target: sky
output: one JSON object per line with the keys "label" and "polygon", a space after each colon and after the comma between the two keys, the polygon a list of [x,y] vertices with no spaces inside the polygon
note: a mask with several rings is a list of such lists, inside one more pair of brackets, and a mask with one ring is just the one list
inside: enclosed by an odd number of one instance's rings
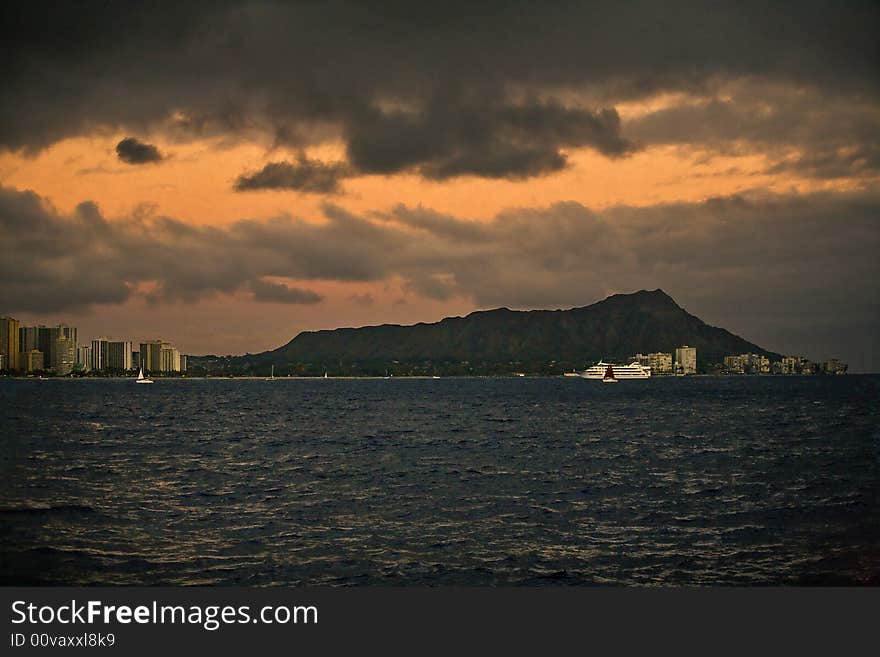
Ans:
{"label": "sky", "polygon": [[880,371],[880,45],[876,2],[601,2],[289,3],[255,0],[246,2],[70,3],[6,2],[0,8],[0,266],[0,312],[30,323],[78,325],[80,338],[167,339],[188,354],[239,354],[279,347],[302,330],[427,321],[487,308],[565,308],[588,305],[611,294],[661,288],[692,314],[776,352],[846,360],[854,371]]}

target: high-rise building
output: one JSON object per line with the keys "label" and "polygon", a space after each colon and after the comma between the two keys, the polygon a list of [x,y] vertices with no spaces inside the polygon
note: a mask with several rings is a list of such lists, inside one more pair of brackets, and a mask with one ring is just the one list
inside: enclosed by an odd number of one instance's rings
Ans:
{"label": "high-rise building", "polygon": [[58,375],[65,376],[71,373],[76,365],[76,349],[78,345],[77,340],[77,331],[75,326],[68,326],[65,324],[60,324],[50,329],[50,333],[52,341],[49,351],[52,360],[51,367]]}
{"label": "high-rise building", "polygon": [[37,328],[37,347],[44,355],[44,368],[49,369],[52,367],[51,358],[51,351],[53,338],[52,329],[43,325],[39,325]]}
{"label": "high-rise building", "polygon": [[43,325],[37,325],[38,326],[21,327],[19,331],[20,339],[20,348],[22,352],[28,352],[35,349],[42,352],[44,360],[43,366],[45,370],[51,368],[51,346],[53,338],[52,329]]}
{"label": "high-rise building", "polygon": [[40,344],[39,335],[40,326],[23,327],[25,326],[19,328],[19,338],[20,348],[22,352],[28,352],[36,349],[42,351],[41,346],[46,346]]}
{"label": "high-rise building", "polygon": [[[77,333],[77,328],[61,324],[51,328],[42,325],[21,328],[20,334],[23,345],[22,351],[31,351],[35,348],[43,353],[43,368],[58,373],[64,371],[68,373],[73,367],[76,361]],[[63,355],[63,362],[55,362],[56,353]],[[63,344],[59,345],[55,342],[60,338],[64,338]],[[72,355],[68,358],[68,351],[72,347]]]}
{"label": "high-rise building", "polygon": [[85,372],[92,370],[92,345],[81,345],[77,347],[76,364],[76,369]]}
{"label": "high-rise building", "polygon": [[65,376],[71,373],[75,367],[76,357],[76,344],[75,339],[59,330],[55,335],[51,348],[51,369],[58,375]]}
{"label": "high-rise building", "polygon": [[697,370],[697,362],[696,349],[685,345],[675,349],[675,361],[674,368],[676,374],[696,374]]}
{"label": "high-rise building", "polygon": [[181,356],[179,350],[169,343],[161,340],[152,340],[140,343],[140,348],[137,358],[136,368],[143,368],[146,373],[173,372],[181,372],[185,367],[185,357]]}
{"label": "high-rise building", "polygon": [[734,355],[729,355],[724,357],[723,361],[724,371],[729,374],[745,374],[742,356]]}
{"label": "high-rise building", "polygon": [[15,370],[21,369],[19,362],[20,346],[19,321],[10,317],[0,317],[0,354],[4,355],[4,369]]}
{"label": "high-rise building", "polygon": [[166,372],[177,372],[181,371],[180,362],[180,355],[179,350],[167,343],[163,343],[160,354],[161,362],[161,371]]}
{"label": "high-rise building", "polygon": [[140,343],[140,365],[146,373],[153,372],[161,372],[161,352],[163,344],[161,340],[153,340]]}
{"label": "high-rise building", "polygon": [[20,358],[21,367],[25,372],[29,373],[37,371],[42,371],[44,368],[44,358],[42,352],[36,349],[31,350],[26,352],[22,352]]}
{"label": "high-rise building", "polygon": [[759,354],[743,354],[737,355],[725,356],[723,362],[725,372],[732,374],[765,374],[770,372],[770,363],[768,358]]}
{"label": "high-rise building", "polygon": [[649,354],[649,363],[652,369],[652,373],[663,374],[670,374],[673,370],[673,356],[671,353],[659,352]]}
{"label": "high-rise building", "polygon": [[91,340],[91,346],[90,353],[91,359],[90,361],[91,369],[97,371],[104,371],[107,367],[108,351],[109,339],[102,337]]}
{"label": "high-rise building", "polygon": [[110,341],[106,343],[107,345],[106,363],[105,369],[110,370],[120,370],[127,371],[132,369],[131,355],[132,351],[132,343],[129,341]]}
{"label": "high-rise building", "polygon": [[773,363],[772,370],[774,374],[796,375],[807,375],[816,374],[818,370],[817,364],[801,356],[784,356],[781,361]]}
{"label": "high-rise building", "polygon": [[131,341],[118,341],[103,337],[92,340],[91,346],[91,369],[98,371],[127,371],[132,369],[132,353],[133,345]]}
{"label": "high-rise building", "polygon": [[637,354],[633,357],[640,365],[651,368],[652,374],[667,374],[672,373],[673,369],[672,365],[673,357],[671,353],[656,352],[648,354]]}
{"label": "high-rise building", "polygon": [[651,368],[651,374],[672,374],[672,355],[658,351],[652,354],[636,354],[633,358],[638,361],[640,365]]}
{"label": "high-rise building", "polygon": [[833,358],[822,363],[821,368],[822,372],[826,374],[845,374],[848,368],[847,364],[837,359]]}
{"label": "high-rise building", "polygon": [[78,331],[76,327],[66,326],[68,325],[60,324],[58,326],[53,328],[53,338],[60,334],[72,341],[74,345],[78,345]]}

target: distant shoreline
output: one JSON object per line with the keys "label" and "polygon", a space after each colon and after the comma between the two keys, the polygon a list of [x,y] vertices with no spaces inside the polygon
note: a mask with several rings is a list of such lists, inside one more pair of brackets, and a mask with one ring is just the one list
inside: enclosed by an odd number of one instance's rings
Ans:
{"label": "distant shoreline", "polygon": [[[183,376],[165,377],[152,375],[155,381],[193,380],[198,381],[208,380],[281,381],[297,380],[306,381],[345,380],[392,380],[397,379],[416,380],[455,379],[555,379],[589,380],[579,376],[568,376],[564,374],[506,375],[497,374],[481,375],[470,375],[429,376],[421,375],[367,376],[278,376],[271,378],[264,376]],[[880,374],[876,372],[849,372],[841,375],[828,374],[720,374],[656,375],[637,380],[642,381],[655,380],[707,378],[717,379],[728,378],[773,379],[812,378],[842,378],[850,376],[871,376]],[[136,381],[136,376],[48,376],[42,377],[30,376],[0,375],[0,380],[35,381]]]}

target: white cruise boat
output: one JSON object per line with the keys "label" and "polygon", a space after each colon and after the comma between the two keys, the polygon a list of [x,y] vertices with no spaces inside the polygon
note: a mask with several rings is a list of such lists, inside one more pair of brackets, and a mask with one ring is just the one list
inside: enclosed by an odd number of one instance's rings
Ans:
{"label": "white cruise boat", "polygon": [[622,365],[607,363],[600,360],[600,362],[584,371],[579,374],[582,378],[602,380],[606,378],[609,367],[613,370],[613,378],[617,380],[636,379],[643,379],[651,377],[651,368],[641,365],[635,361],[628,365]]}

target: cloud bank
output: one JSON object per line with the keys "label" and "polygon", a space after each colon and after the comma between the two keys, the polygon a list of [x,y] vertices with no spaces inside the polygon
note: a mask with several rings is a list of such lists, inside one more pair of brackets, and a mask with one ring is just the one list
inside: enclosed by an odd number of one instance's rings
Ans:
{"label": "cloud bank", "polygon": [[223,228],[190,225],[167,217],[138,215],[109,221],[92,202],[84,202],[69,216],[59,213],[35,194],[2,187],[0,199],[0,310],[39,312],[74,310],[93,304],[121,303],[142,293],[155,303],[191,302],[217,294],[247,291],[258,301],[307,304],[320,303],[320,294],[308,289],[308,281],[363,282],[398,280],[414,294],[433,299],[467,298],[480,307],[562,307],[583,305],[612,292],[663,287],[680,301],[757,340],[763,335],[770,348],[782,348],[788,335],[834,335],[835,342],[875,354],[875,337],[880,329],[880,265],[876,256],[880,249],[880,197],[874,192],[773,195],[761,193],[714,198],[702,203],[681,203],[644,207],[619,206],[596,212],[576,202],[504,211],[488,222],[476,222],[418,207],[402,206],[360,217],[334,205],[325,205],[322,217],[309,221],[289,216],[240,221]]}
{"label": "cloud bank", "polygon": [[[465,175],[516,180],[552,173],[567,166],[569,148],[588,148],[614,159],[651,144],[674,142],[700,148],[757,149],[776,144],[775,164],[822,177],[877,170],[878,38],[879,9],[876,3],[746,2],[724,5],[682,0],[663,3],[565,2],[549,7],[539,2],[449,2],[430,7],[401,2],[383,3],[382,10],[343,0],[315,3],[280,3],[267,0],[207,3],[106,3],[95,0],[74,4],[7,2],[0,9],[0,48],[6,64],[0,72],[1,87],[14,102],[0,105],[0,148],[33,152],[62,139],[103,130],[124,130],[182,140],[219,136],[225,141],[256,138],[297,149],[337,139],[344,143],[349,166],[362,173],[415,173],[437,181]],[[270,170],[263,177],[281,188],[309,190],[312,175],[294,163],[292,172]],[[619,105],[680,94],[680,101],[627,121],[620,118]],[[316,189],[337,189],[330,178]]]}

